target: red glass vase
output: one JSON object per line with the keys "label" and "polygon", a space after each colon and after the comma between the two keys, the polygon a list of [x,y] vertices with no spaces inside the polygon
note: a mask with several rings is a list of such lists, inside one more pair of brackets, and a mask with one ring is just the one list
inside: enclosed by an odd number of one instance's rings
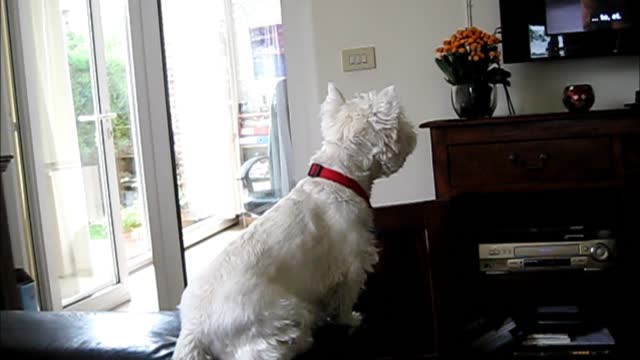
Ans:
{"label": "red glass vase", "polygon": [[563,104],[569,111],[574,112],[588,111],[593,105],[595,101],[595,95],[592,87],[588,84],[577,84],[565,87],[563,94]]}

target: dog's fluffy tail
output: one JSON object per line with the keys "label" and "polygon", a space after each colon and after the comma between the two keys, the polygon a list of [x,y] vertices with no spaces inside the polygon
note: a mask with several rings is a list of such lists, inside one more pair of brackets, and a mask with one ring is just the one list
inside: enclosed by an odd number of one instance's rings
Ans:
{"label": "dog's fluffy tail", "polygon": [[196,333],[193,332],[188,329],[183,329],[180,333],[176,345],[172,359],[175,360],[204,360],[208,358],[206,355],[207,354],[201,342],[198,338]]}

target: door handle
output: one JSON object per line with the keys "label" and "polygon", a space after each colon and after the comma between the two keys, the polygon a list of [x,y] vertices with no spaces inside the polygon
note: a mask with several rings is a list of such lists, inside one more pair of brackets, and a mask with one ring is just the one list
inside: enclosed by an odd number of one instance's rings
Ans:
{"label": "door handle", "polygon": [[117,117],[117,113],[104,113],[104,114],[82,115],[78,116],[78,121],[81,122],[100,121],[107,120],[111,120]]}
{"label": "door handle", "polygon": [[532,165],[527,164],[527,161],[520,161],[520,156],[516,153],[511,153],[507,157],[510,162],[516,166],[520,166],[529,171],[537,170],[541,170],[545,167],[549,158],[549,155],[545,153],[540,153],[537,158],[537,163]]}
{"label": "door handle", "polygon": [[117,116],[117,114],[115,113],[105,113],[103,114],[99,114],[98,117],[99,119],[104,121],[105,120],[112,120],[116,118]]}

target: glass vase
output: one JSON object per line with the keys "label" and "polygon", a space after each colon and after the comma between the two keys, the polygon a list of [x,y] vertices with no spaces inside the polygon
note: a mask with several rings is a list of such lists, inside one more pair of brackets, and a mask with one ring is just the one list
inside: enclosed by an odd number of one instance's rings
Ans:
{"label": "glass vase", "polygon": [[473,83],[453,85],[451,91],[451,99],[452,105],[458,117],[465,119],[481,118],[486,117],[491,117],[495,110],[497,103],[497,85],[484,82]]}

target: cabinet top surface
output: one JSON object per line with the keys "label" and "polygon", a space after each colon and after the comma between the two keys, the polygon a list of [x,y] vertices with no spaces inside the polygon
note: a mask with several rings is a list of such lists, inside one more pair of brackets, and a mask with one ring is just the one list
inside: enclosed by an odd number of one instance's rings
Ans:
{"label": "cabinet top surface", "polygon": [[464,127],[488,125],[493,125],[510,123],[533,122],[561,120],[573,120],[600,119],[604,120],[627,119],[635,118],[640,122],[640,112],[628,109],[618,109],[614,110],[597,110],[585,112],[564,112],[552,113],[532,114],[475,119],[444,119],[427,121],[419,125],[419,128],[445,128]]}

